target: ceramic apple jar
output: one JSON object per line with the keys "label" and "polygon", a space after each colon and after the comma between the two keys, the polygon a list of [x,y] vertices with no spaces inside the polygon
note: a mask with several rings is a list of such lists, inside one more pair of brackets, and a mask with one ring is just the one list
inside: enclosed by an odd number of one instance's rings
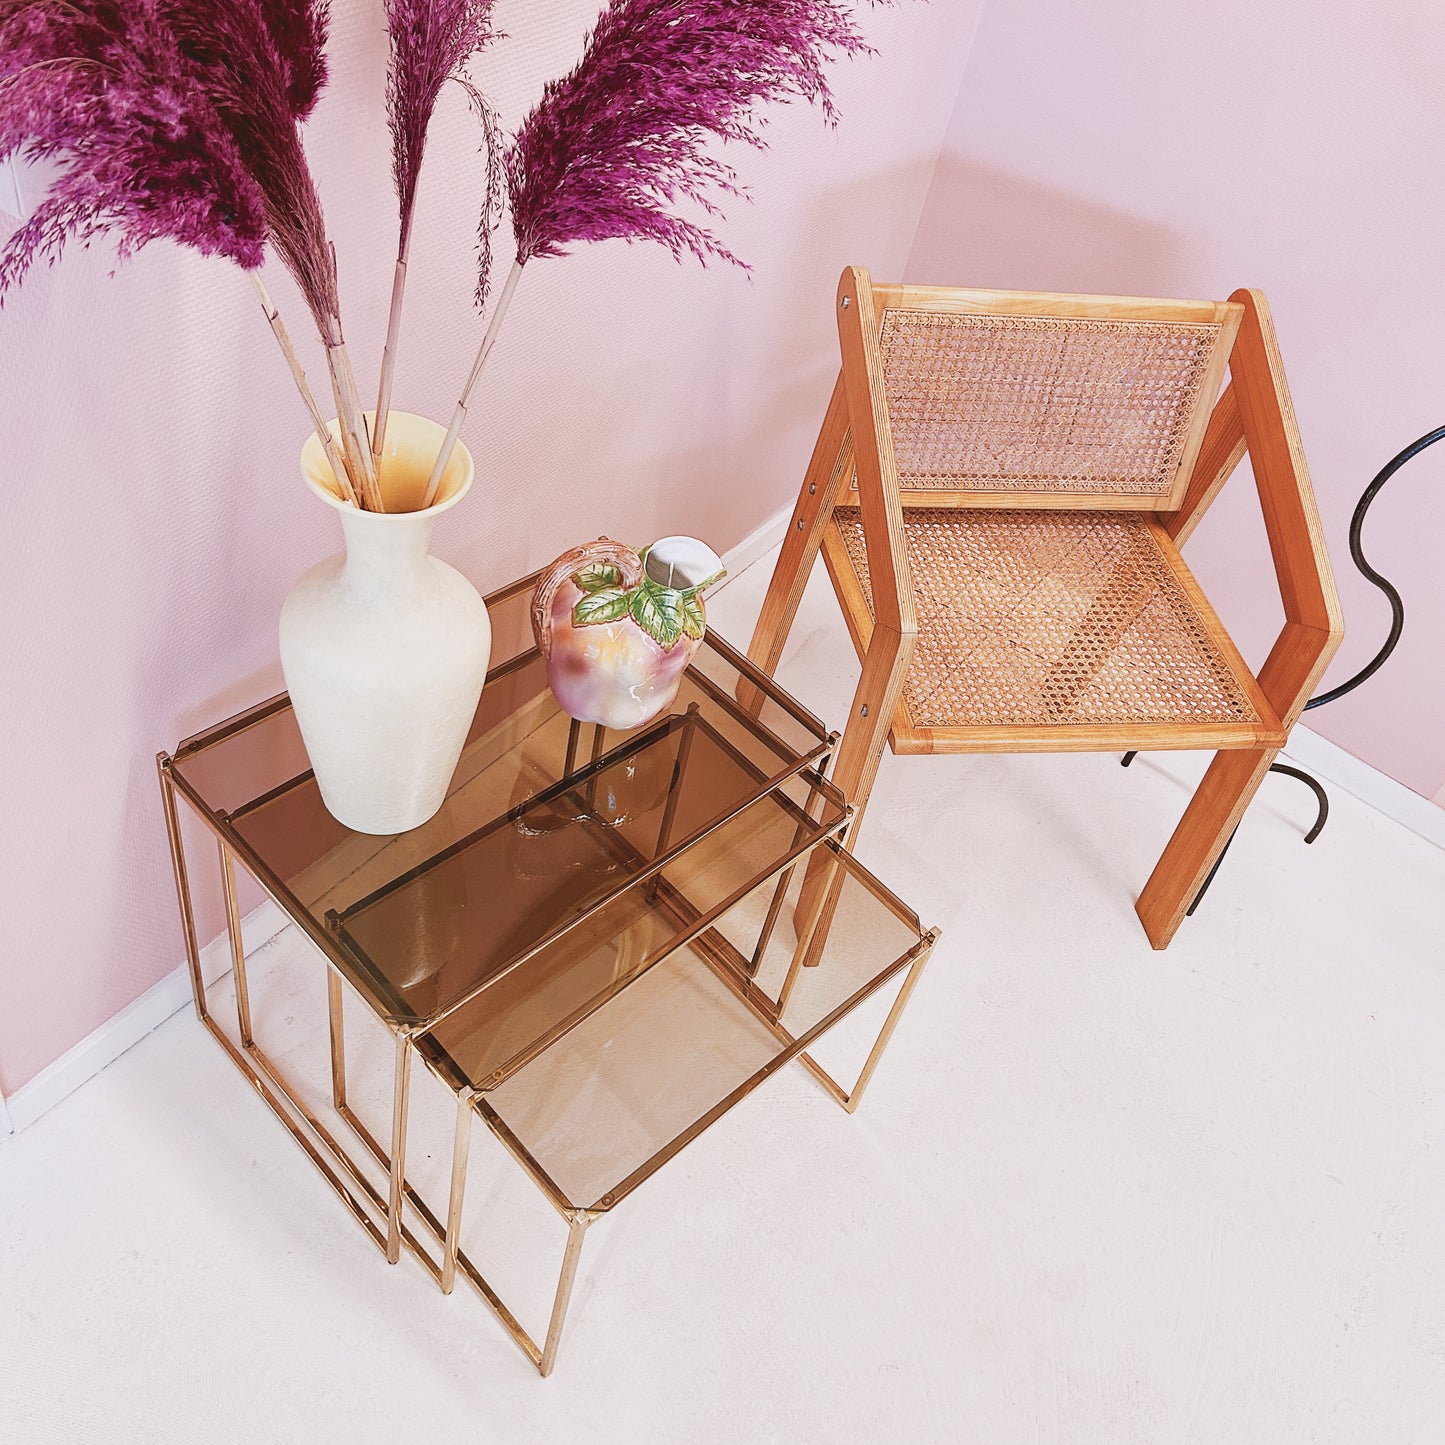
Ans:
{"label": "ceramic apple jar", "polygon": [[539,648],[547,660],[549,685],[563,710],[574,719],[624,731],[648,723],[672,705],[685,671],[703,638],[706,624],[702,593],[726,575],[720,557],[703,543],[689,537],[667,537],[640,552],[604,538],[569,551],[544,571],[534,595],[530,619]]}

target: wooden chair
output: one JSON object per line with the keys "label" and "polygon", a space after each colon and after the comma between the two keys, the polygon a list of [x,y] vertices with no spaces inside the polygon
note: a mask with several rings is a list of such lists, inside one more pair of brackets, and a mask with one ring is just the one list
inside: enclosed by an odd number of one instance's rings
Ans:
{"label": "wooden chair", "polygon": [[[1154,948],[1165,948],[1343,638],[1340,610],[1268,307],[1260,291],[1239,290],[1225,303],[874,285],[863,268],[844,270],[836,300],[843,363],[749,650],[754,661],[773,672],[820,549],[863,666],[833,777],[861,815],[887,740],[897,753],[1210,749],[1219,750],[1135,906]],[[1258,676],[1252,675],[1179,553],[1184,543],[1247,450],[1251,459],[1284,608],[1285,625]]]}

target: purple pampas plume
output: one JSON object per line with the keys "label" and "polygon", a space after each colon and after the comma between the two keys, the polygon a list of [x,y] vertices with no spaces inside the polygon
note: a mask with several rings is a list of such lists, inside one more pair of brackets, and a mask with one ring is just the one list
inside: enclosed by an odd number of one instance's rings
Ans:
{"label": "purple pampas plume", "polygon": [[758,106],[797,99],[820,106],[831,125],[836,116],[824,68],[834,56],[868,51],[849,6],[835,0],[611,0],[601,14],[572,73],[545,86],[542,99],[524,121],[506,157],[507,184],[517,256],[463,390],[428,486],[430,502],[465,419],[467,405],[524,266],[536,256],[561,256],[576,243],[609,239],[658,242],[674,253],[743,265],[707,228],[676,213],[677,204],[691,204],[706,215],[720,215],[720,198],[745,193],[734,170],[712,152],[716,143],[738,142],[758,148],[765,146]]}
{"label": "purple pampas plume", "polygon": [[492,0],[387,0],[386,11],[391,46],[387,80],[387,109],[393,144],[393,178],[399,202],[402,247],[409,237],[428,130],[440,91],[448,79],[464,81],[466,62],[497,38],[491,23]]}
{"label": "purple pampas plume", "polygon": [[159,7],[187,63],[235,141],[245,166],[264,196],[270,241],[301,289],[324,344],[340,342],[339,306],[334,265],[321,207],[297,129],[299,115],[315,101],[303,88],[293,100],[293,67],[283,53],[259,0],[159,0]]}
{"label": "purple pampas plume", "polygon": [[325,46],[329,27],[329,0],[260,0],[260,10],[286,70],[286,88],[292,115],[298,123],[309,119],[328,74]]}
{"label": "purple pampas plume", "polygon": [[[324,418],[258,275],[267,242],[274,242],[314,307],[324,313],[323,340],[339,342],[334,271],[294,121],[313,107],[324,77],[325,6],[310,0],[219,0],[208,8],[178,0],[0,0],[0,155],[57,161],[60,172],[36,210],[0,251],[0,296],[41,257],[53,263],[67,242],[113,232],[122,259],[158,236],[235,260],[251,277],[316,426],[324,432]],[[245,61],[219,63],[216,56],[244,43]]]}
{"label": "purple pampas plume", "polygon": [[518,260],[561,255],[574,243],[616,238],[659,242],[679,257],[685,252],[740,264],[706,229],[674,213],[679,200],[716,215],[719,197],[742,192],[734,170],[711,152],[715,141],[764,146],[756,106],[798,98],[820,105],[830,124],[836,119],[824,68],[830,56],[867,50],[848,8],[831,0],[613,0],[600,16],[580,63],[569,75],[546,86],[542,100],[524,121],[507,158],[507,177]]}
{"label": "purple pampas plume", "polygon": [[15,152],[30,160],[54,160],[61,172],[32,215],[0,250],[0,297],[39,259],[53,264],[72,237],[87,246],[97,235],[113,233],[122,259],[154,239],[166,237],[206,254],[221,254],[250,270],[262,264],[266,234],[263,197],[244,165],[237,145],[182,59],[152,0],[0,0],[0,161]]}
{"label": "purple pampas plume", "polygon": [[494,0],[387,0],[386,8],[390,45],[387,85],[387,110],[393,145],[393,178],[399,205],[400,222],[398,247],[372,443],[374,465],[379,467],[389,411],[410,249],[416,195],[429,127],[440,91],[448,79],[458,81],[467,91],[482,120],[487,156],[487,194],[481,227],[482,257],[479,299],[485,298],[493,221],[500,209],[501,179],[499,133],[493,111],[464,74],[468,61],[497,37],[490,18]]}
{"label": "purple pampas plume", "polygon": [[[161,13],[176,38],[178,48],[235,141],[245,167],[263,194],[269,240],[297,283],[325,348],[349,482],[367,509],[382,509],[359,394],[342,330],[334,252],[327,237],[321,206],[298,132],[299,121],[313,108],[325,71],[326,6],[318,0],[159,0]],[[274,327],[274,308],[263,301]]]}

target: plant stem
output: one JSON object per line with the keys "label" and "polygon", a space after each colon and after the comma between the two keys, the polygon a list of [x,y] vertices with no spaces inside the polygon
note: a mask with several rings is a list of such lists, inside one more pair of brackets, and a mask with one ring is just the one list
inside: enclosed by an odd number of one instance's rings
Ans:
{"label": "plant stem", "polygon": [[336,479],[347,501],[356,508],[359,504],[344,461],[307,380],[302,366],[284,325],[257,269],[250,269],[248,273],[270,327],[286,359],[294,380],[313,421],[317,437],[321,442]]}
{"label": "plant stem", "polygon": [[443,473],[454,449],[467,414],[468,402],[492,347],[522,273],[524,263],[519,260],[514,262],[493,312],[492,317],[464,387],[430,477],[422,505],[426,508],[432,506]]}
{"label": "plant stem", "polygon": [[330,336],[324,344],[340,426],[342,450],[355,487],[365,510],[385,511],[377,484],[354,374],[339,325],[334,318]]}
{"label": "plant stem", "polygon": [[381,454],[384,443],[390,407],[393,379],[399,342],[399,334],[411,242],[411,230],[408,224],[399,252],[394,272],[390,311],[381,369],[377,406],[372,431],[372,454],[374,467],[379,476]]}

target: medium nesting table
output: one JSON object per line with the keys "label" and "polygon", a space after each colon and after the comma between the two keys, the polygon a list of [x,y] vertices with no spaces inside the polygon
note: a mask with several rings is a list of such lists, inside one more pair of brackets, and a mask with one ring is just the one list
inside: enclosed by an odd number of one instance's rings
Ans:
{"label": "medium nesting table", "polygon": [[[404,835],[382,838],[350,832],[324,809],[288,700],[283,694],[186,741],[158,764],[197,1014],[392,1264],[405,1248],[449,1294],[458,1274],[470,1281],[543,1376],[552,1371],[586,1230],[771,1075],[797,1058],[844,1108],[855,1109],[938,936],[843,849],[851,809],[825,776],[837,737],[715,633],[708,632],[670,713],[629,733],[576,723],[559,710],[527,627],[531,577],[490,596],[494,663],[447,800],[435,819]],[[566,1222],[567,1245],[547,1327],[537,1344],[462,1247],[473,1129],[480,1121]],[[425,1179],[407,1166],[414,1083],[426,1075],[448,1091],[450,1167]],[[285,979],[249,977],[241,910],[248,898],[268,899],[313,946],[286,949]],[[825,1032],[873,997],[884,1018],[849,1089],[806,1052]],[[198,860],[215,841],[215,909],[224,916],[228,968],[213,966],[199,938],[208,880]],[[819,912],[802,887],[806,861],[829,871],[835,907]],[[313,1039],[297,1021],[306,1000],[315,1002]]]}

